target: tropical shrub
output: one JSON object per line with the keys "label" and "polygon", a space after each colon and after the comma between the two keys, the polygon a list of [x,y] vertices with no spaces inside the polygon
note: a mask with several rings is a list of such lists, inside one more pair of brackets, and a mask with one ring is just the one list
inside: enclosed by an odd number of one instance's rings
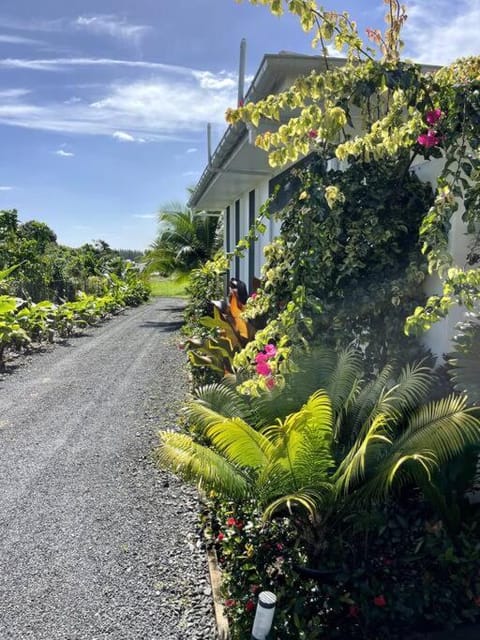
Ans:
{"label": "tropical shrub", "polygon": [[216,549],[222,571],[226,614],[231,624],[232,639],[239,640],[250,636],[258,591],[273,590],[278,600],[271,637],[280,640],[317,639],[326,637],[378,640],[410,637],[413,631],[433,631],[480,619],[480,547],[478,543],[479,513],[470,519],[453,539],[428,507],[415,494],[367,512],[356,510],[338,523],[324,550],[321,569],[304,569],[309,554],[298,538],[299,523],[293,517],[282,517],[266,523],[252,503],[237,504],[209,499],[209,513],[216,515],[205,522],[206,535]]}
{"label": "tropical shrub", "polygon": [[[186,411],[188,420],[209,446],[199,443],[191,435],[166,431],[160,433],[159,460],[182,476],[237,502],[254,499],[267,518],[286,510],[297,509],[308,514],[303,535],[310,547],[310,555],[313,559],[324,543],[328,520],[356,505],[383,502],[395,487],[419,486],[450,527],[456,527],[458,523],[437,483],[437,477],[448,462],[462,454],[469,445],[480,443],[480,422],[466,406],[466,397],[453,395],[430,403],[422,403],[432,384],[433,371],[420,365],[405,368],[393,385],[389,384],[393,371],[388,366],[368,385],[361,382],[358,354],[350,350],[341,355],[331,377],[329,391],[319,390],[312,394],[299,410],[259,428],[250,425],[239,414],[240,404],[220,390],[221,401],[227,398],[227,416],[214,410],[211,399],[215,392],[189,403]],[[270,413],[277,408],[274,390],[270,401],[256,403],[257,412],[266,404]]]}

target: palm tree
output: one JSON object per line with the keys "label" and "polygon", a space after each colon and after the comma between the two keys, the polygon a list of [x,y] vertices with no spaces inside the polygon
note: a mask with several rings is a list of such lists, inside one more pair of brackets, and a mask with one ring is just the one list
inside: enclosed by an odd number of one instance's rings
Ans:
{"label": "palm tree", "polygon": [[[209,446],[201,444],[192,436],[168,431],[161,432],[159,454],[161,462],[188,480],[195,480],[204,488],[214,490],[228,499],[241,501],[252,498],[269,518],[279,510],[297,508],[306,509],[316,522],[319,515],[324,523],[333,514],[348,511],[354,505],[382,502],[395,489],[407,485],[420,487],[439,509],[447,509],[438,481],[438,474],[449,461],[463,453],[467,446],[480,443],[480,422],[467,407],[467,396],[453,394],[435,402],[425,402],[434,379],[432,371],[421,364],[405,367],[394,384],[390,382],[394,371],[388,366],[369,384],[362,382],[359,371],[359,354],[349,348],[335,359],[333,352],[324,351],[324,361],[316,361],[317,378],[324,379],[326,388],[315,391],[299,409],[275,421],[271,415],[285,408],[279,400],[283,393],[246,401],[225,384],[212,385],[198,392],[197,399],[187,405],[187,414],[192,427]],[[296,382],[292,381],[290,390],[296,387]]]}
{"label": "palm tree", "polygon": [[174,202],[164,206],[158,214],[159,226],[158,236],[145,256],[145,261],[150,272],[157,271],[163,275],[185,274],[198,267],[212,257],[218,245],[216,233],[219,217],[217,213],[202,212],[198,213],[179,203]]}

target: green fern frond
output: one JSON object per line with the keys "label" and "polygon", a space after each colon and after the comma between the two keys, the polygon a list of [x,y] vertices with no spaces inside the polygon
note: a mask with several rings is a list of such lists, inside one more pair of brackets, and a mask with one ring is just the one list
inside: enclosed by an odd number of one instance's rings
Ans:
{"label": "green fern frond", "polygon": [[433,451],[440,464],[444,464],[464,451],[467,446],[480,444],[480,421],[473,413],[473,409],[467,408],[467,396],[451,395],[421,407],[409,420],[405,431],[395,441],[392,453],[397,451],[412,452],[427,450]]}
{"label": "green fern frond", "polygon": [[221,422],[225,420],[225,416],[206,405],[197,401],[190,401],[184,407],[183,411],[188,421],[191,425],[200,428],[204,433],[207,428],[214,424]]}
{"label": "green fern frond", "polygon": [[210,425],[206,430],[206,435],[211,439],[212,445],[224,455],[229,462],[246,468],[257,469],[264,467],[269,462],[273,449],[271,442],[261,433],[255,430],[244,421],[239,418],[230,418]]}
{"label": "green fern frond", "polygon": [[354,404],[347,416],[346,421],[351,425],[350,430],[352,437],[356,437],[364,425],[370,425],[372,420],[379,411],[378,406],[390,379],[393,373],[393,367],[386,365],[374,380],[368,383],[358,395]]}
{"label": "green fern frond", "polygon": [[374,419],[367,431],[359,436],[356,442],[340,464],[335,474],[335,478],[338,494],[346,494],[365,480],[367,475],[376,465],[381,458],[392,444],[388,429],[389,423],[388,417],[383,414],[379,414]]}
{"label": "green fern frond", "polygon": [[357,388],[360,379],[362,375],[362,364],[361,357],[358,351],[352,348],[349,348],[341,351],[338,355],[336,365],[334,369],[331,373],[330,379],[325,388],[330,398],[334,414],[338,414],[343,409],[347,408],[346,403],[347,399],[352,400],[352,389]]}
{"label": "green fern frond", "polygon": [[228,418],[233,417],[240,417],[248,421],[251,412],[248,403],[231,385],[227,385],[222,382],[203,386],[199,388],[195,391],[196,401],[202,405],[223,416]]}
{"label": "green fern frond", "polygon": [[241,470],[230,463],[222,456],[209,448],[194,442],[189,435],[167,431],[159,432],[160,444],[156,452],[160,464],[177,474],[187,481],[194,481],[200,486],[208,490],[213,489],[219,493],[231,499],[241,499],[249,494],[249,484],[248,477]]}
{"label": "green fern frond", "polygon": [[[306,511],[310,517],[314,517],[317,512],[319,504],[321,504],[324,498],[320,492],[316,490],[305,490],[288,494],[281,497],[271,502],[265,509],[263,515],[263,520],[270,520],[276,512],[282,510],[286,510],[291,514],[298,509]],[[332,488],[328,486],[326,489],[326,493]]]}
{"label": "green fern frond", "polygon": [[435,379],[435,375],[430,368],[423,365],[423,362],[419,362],[412,365],[407,364],[402,370],[396,384],[385,394],[384,401],[387,406],[398,415],[412,410],[426,397],[430,390]]}

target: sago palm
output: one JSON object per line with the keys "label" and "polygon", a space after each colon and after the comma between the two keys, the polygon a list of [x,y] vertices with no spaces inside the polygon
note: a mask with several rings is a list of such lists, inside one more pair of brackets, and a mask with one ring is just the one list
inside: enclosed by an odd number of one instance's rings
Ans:
{"label": "sago palm", "polygon": [[333,487],[329,479],[334,467],[332,455],[332,415],[331,404],[325,392],[317,391],[300,410],[273,425],[257,430],[239,417],[226,417],[206,407],[200,410],[201,416],[196,425],[204,437],[208,438],[210,446],[198,444],[191,436],[164,430],[160,435],[159,457],[161,462],[188,480],[196,480],[204,489],[213,489],[228,498],[236,500],[255,499],[267,514],[280,507],[297,503],[311,511]]}
{"label": "sago palm", "polygon": [[200,445],[190,436],[169,432],[161,433],[160,457],[163,463],[182,475],[235,500],[253,497],[268,516],[285,505],[301,505],[313,513],[317,508],[325,517],[353,504],[383,500],[393,488],[409,484],[421,487],[429,497],[438,497],[436,475],[448,461],[462,453],[467,447],[480,441],[480,423],[467,406],[465,396],[452,395],[432,403],[424,402],[434,378],[431,370],[419,364],[404,369],[395,383],[391,383],[392,369],[388,366],[370,384],[361,383],[358,367],[358,356],[347,350],[334,362],[331,353],[324,352],[328,364],[317,362],[319,369],[330,374],[326,390],[316,391],[299,410],[258,429],[258,423],[265,425],[264,418],[282,410],[283,404],[270,396],[252,402],[242,398],[233,390],[218,385],[199,390],[197,399],[188,406],[187,413],[192,426],[211,446]]}

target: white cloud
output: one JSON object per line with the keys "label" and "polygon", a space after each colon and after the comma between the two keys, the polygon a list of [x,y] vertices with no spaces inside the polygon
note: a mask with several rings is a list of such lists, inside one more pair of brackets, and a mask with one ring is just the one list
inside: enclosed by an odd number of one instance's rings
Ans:
{"label": "white cloud", "polygon": [[77,28],[81,28],[101,35],[105,34],[115,38],[132,41],[137,44],[150,27],[143,25],[138,25],[130,24],[125,20],[113,15],[94,15],[92,16],[79,16],[74,23]]}
{"label": "white cloud", "polygon": [[14,187],[10,186],[0,186],[0,190],[1,192],[5,192],[13,190]]}
{"label": "white cloud", "polygon": [[30,90],[24,89],[7,89],[5,90],[0,90],[0,100],[12,100],[17,99],[26,95],[30,93]]}
{"label": "white cloud", "polygon": [[231,89],[238,86],[238,81],[234,75],[223,71],[216,75],[209,71],[194,71],[193,74],[199,81],[202,88],[211,89]]}
{"label": "white cloud", "polygon": [[200,170],[193,170],[189,171],[186,171],[182,173],[183,176],[188,177],[199,177],[201,172]]}
{"label": "white cloud", "polygon": [[142,138],[137,138],[134,136],[126,132],[120,131],[115,131],[112,135],[114,138],[119,140],[123,142],[135,142],[144,143],[146,139]]}
{"label": "white cloud", "polygon": [[74,157],[75,154],[72,152],[66,151],[63,149],[59,149],[55,151],[55,154],[61,157]]}
{"label": "white cloud", "polygon": [[164,72],[183,73],[190,75],[203,73],[184,67],[154,62],[106,58],[53,58],[35,59],[13,58],[0,59],[0,67],[15,69],[26,69],[40,71],[69,71],[71,67],[80,67],[84,66],[89,67],[95,66],[112,67],[126,67]]}
{"label": "white cloud", "polygon": [[[203,132],[207,122],[224,127],[225,123],[224,115],[227,107],[234,104],[236,91],[230,83],[225,83],[225,72],[218,75],[208,72],[209,82],[204,82],[205,75],[197,70],[154,63],[138,63],[144,65],[153,64],[156,72],[154,76],[149,73],[148,78],[83,88],[75,85],[75,98],[47,101],[36,94],[27,95],[23,90],[9,90],[9,100],[0,100],[0,124],[72,134],[83,134],[112,136],[125,142],[150,142],[164,140],[180,140],[192,144],[192,136],[198,137],[198,133]],[[99,64],[99,60],[79,59],[61,62],[73,66],[77,64]],[[136,64],[136,62],[107,60],[107,64]],[[36,64],[43,68],[48,62],[36,60]],[[0,67],[10,62],[0,59]],[[53,64],[60,64],[58,59]]]}
{"label": "white cloud", "polygon": [[13,19],[6,17],[0,17],[0,27],[16,30],[34,32],[53,32],[60,31],[65,29],[66,21],[64,18],[49,20],[40,19],[22,20]]}
{"label": "white cloud", "polygon": [[187,154],[190,154],[195,153],[199,150],[196,148],[191,147],[193,148],[188,148],[186,151]]}
{"label": "white cloud", "polygon": [[133,217],[139,219],[155,219],[157,218],[157,214],[134,214]]}
{"label": "white cloud", "polygon": [[10,44],[17,45],[43,45],[46,44],[42,41],[34,39],[6,34],[0,34],[0,43]]}
{"label": "white cloud", "polygon": [[420,2],[413,2],[408,8],[408,19],[405,25],[404,36],[406,47],[405,54],[417,61],[441,65],[449,63],[460,57],[471,55],[478,55],[479,44],[480,0],[457,0],[454,4],[449,0],[438,0],[433,8],[432,3]]}

